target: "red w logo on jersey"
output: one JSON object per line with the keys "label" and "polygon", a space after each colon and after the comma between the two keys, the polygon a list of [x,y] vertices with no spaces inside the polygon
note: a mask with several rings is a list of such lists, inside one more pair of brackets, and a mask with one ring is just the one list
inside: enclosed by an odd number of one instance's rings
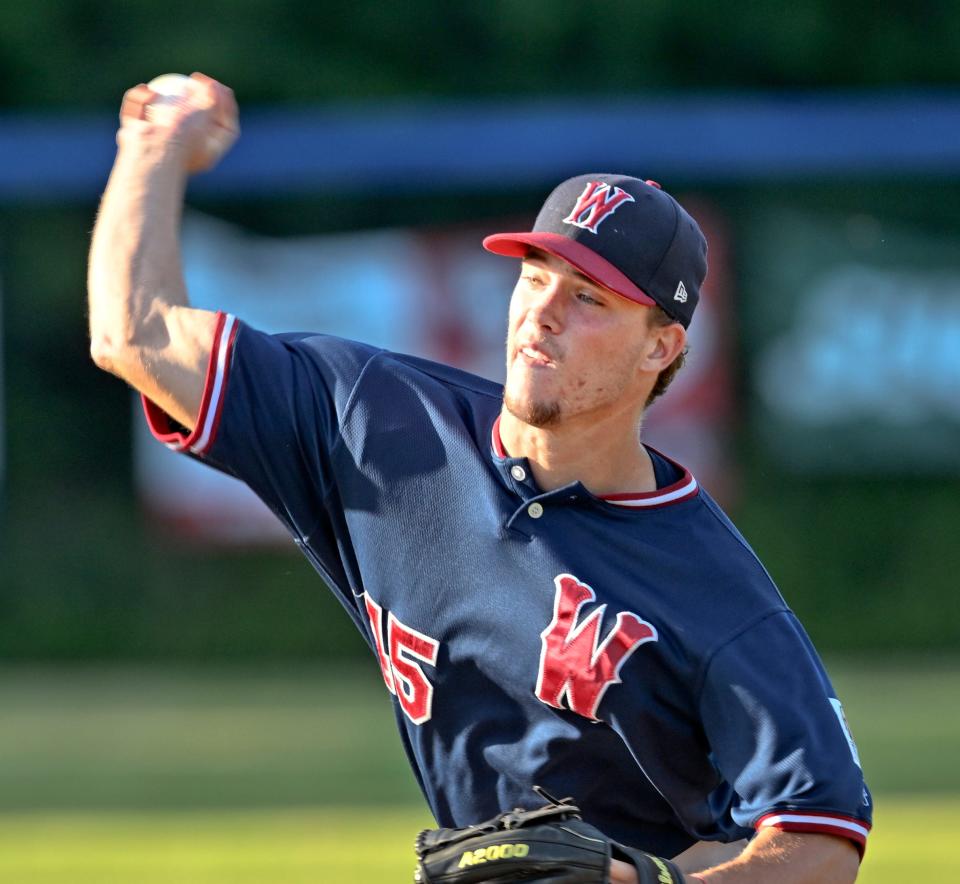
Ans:
{"label": "red w logo on jersey", "polygon": [[575,204],[569,215],[563,219],[564,223],[580,227],[596,234],[599,224],[625,202],[634,202],[636,198],[622,189],[603,182],[589,182]]}
{"label": "red w logo on jersey", "polygon": [[618,612],[615,626],[602,642],[598,642],[600,626],[606,606],[601,605],[581,622],[577,622],[581,608],[597,598],[592,588],[568,573],[555,577],[556,591],[553,619],[541,634],[542,647],[535,695],[542,701],[557,708],[565,708],[561,702],[566,699],[568,709],[595,721],[598,707],[608,687],[621,682],[619,671],[628,658],[641,644],[658,639],[656,628],[633,613]]}

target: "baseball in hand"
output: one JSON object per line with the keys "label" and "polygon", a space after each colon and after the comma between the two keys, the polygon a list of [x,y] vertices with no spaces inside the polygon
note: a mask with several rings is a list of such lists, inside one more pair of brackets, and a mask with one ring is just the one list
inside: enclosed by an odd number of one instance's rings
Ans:
{"label": "baseball in hand", "polygon": [[170,73],[156,77],[147,84],[135,87],[126,93],[121,110],[121,121],[143,121],[170,132],[175,138],[191,145],[186,167],[190,173],[208,169],[215,165],[236,139],[239,133],[236,104],[231,90],[206,75],[198,73],[188,77],[182,74]]}
{"label": "baseball in hand", "polygon": [[174,73],[167,73],[154,78],[147,85],[156,95],[144,109],[144,116],[148,121],[162,124],[171,122],[177,109],[188,107],[190,98],[196,84],[191,78],[185,75]]}

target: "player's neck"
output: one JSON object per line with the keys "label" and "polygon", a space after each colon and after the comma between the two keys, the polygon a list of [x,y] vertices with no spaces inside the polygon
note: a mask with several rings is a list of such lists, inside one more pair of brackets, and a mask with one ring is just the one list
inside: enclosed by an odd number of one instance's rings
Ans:
{"label": "player's neck", "polygon": [[579,481],[593,494],[602,495],[629,492],[643,493],[656,490],[656,480],[650,457],[639,440],[638,425],[619,422],[615,427],[604,421],[567,421],[556,427],[540,428],[524,423],[504,408],[501,413],[499,428],[502,443],[509,456],[527,458],[537,484],[546,492]]}

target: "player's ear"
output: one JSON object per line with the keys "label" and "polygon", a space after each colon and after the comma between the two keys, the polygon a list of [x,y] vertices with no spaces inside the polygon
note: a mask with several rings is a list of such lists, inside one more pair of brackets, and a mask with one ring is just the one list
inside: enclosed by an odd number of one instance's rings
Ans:
{"label": "player's ear", "polygon": [[663,325],[653,325],[649,330],[649,335],[647,341],[646,353],[642,370],[658,373],[671,364],[686,347],[687,339],[686,329],[678,322],[671,322]]}

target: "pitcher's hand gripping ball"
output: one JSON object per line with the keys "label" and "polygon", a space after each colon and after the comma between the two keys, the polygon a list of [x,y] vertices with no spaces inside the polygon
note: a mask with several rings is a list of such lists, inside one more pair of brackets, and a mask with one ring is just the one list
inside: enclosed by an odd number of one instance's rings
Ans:
{"label": "pitcher's hand gripping ball", "polygon": [[483,882],[549,882],[553,884],[608,884],[612,858],[631,863],[636,867],[639,884],[683,884],[683,875],[672,862],[620,845],[581,819],[579,809],[569,798],[559,801],[537,789],[549,803],[534,810],[516,809],[479,824],[462,828],[426,829],[417,836],[415,847],[419,862],[414,877],[415,884],[479,884]]}
{"label": "pitcher's hand gripping ball", "polygon": [[164,74],[133,88],[125,94],[121,108],[121,139],[125,128],[136,128],[141,136],[156,138],[183,145],[186,171],[192,173],[211,169],[227,151],[239,135],[238,111],[232,90],[204,74],[195,73],[188,77],[181,74]]}

